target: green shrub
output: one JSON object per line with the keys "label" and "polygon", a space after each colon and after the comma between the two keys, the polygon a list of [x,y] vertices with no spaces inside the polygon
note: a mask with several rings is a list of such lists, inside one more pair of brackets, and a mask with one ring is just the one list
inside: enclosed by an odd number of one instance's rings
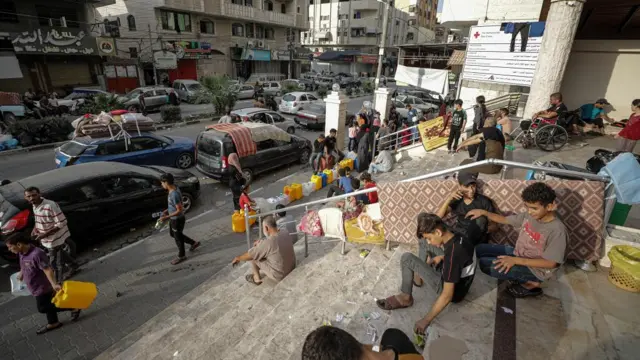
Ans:
{"label": "green shrub", "polygon": [[181,109],[179,106],[171,105],[165,105],[160,108],[161,113],[161,117],[164,122],[171,122],[171,123],[180,121],[182,120],[181,115]]}
{"label": "green shrub", "polygon": [[120,110],[125,109],[125,103],[118,95],[112,94],[100,94],[95,96],[91,99],[86,99],[79,109],[79,114],[98,114],[102,112],[109,112],[113,110]]}
{"label": "green shrub", "polygon": [[224,114],[227,108],[232,109],[237,101],[237,88],[232,87],[228,77],[222,76],[206,76],[201,78],[200,82],[204,88],[197,96],[194,102],[197,103],[211,103],[214,107],[216,114]]}
{"label": "green shrub", "polygon": [[300,91],[300,88],[295,84],[291,83],[287,83],[282,86],[281,94],[284,95],[293,92]]}
{"label": "green shrub", "polygon": [[373,82],[368,80],[367,80],[362,83],[362,91],[366,94],[372,94],[374,91],[375,87]]}
{"label": "green shrub", "polygon": [[317,90],[318,96],[322,97],[320,98],[325,98],[328,93],[328,90],[326,86],[322,85],[320,86],[319,86]]}
{"label": "green shrub", "polygon": [[348,96],[352,96],[353,92],[353,88],[351,87],[347,87],[345,90],[345,94]]}

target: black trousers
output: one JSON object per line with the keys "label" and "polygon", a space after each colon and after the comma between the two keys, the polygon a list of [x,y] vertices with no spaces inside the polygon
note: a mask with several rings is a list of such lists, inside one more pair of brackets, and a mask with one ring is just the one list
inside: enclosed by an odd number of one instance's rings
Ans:
{"label": "black trousers", "polygon": [[37,305],[37,308],[40,313],[46,314],[48,324],[50,325],[57,324],[59,321],[57,314],[58,312],[71,311],[74,309],[61,309],[56,307],[51,301],[54,296],[54,292],[50,292],[42,295],[35,296]]}
{"label": "black trousers", "polygon": [[[447,146],[448,150],[456,150],[458,146],[459,139],[461,135],[461,130],[462,129],[458,128],[451,127]],[[453,144],[453,149],[452,147]]]}
{"label": "black trousers", "polygon": [[174,238],[179,251],[178,257],[185,257],[185,243],[191,245],[196,243],[194,240],[183,234],[183,231],[185,226],[186,220],[184,216],[174,219],[170,219],[170,235]]}
{"label": "black trousers", "polygon": [[339,186],[335,185],[330,185],[329,188],[327,196],[327,198],[333,197],[335,195],[341,195],[345,193]]}
{"label": "black trousers", "polygon": [[528,41],[530,28],[530,23],[515,23],[510,46],[510,52],[515,52],[515,43],[518,32],[521,34],[521,47],[520,51],[525,52]]}
{"label": "black trousers", "polygon": [[77,268],[78,266],[77,262],[66,252],[64,250],[64,245],[61,245],[48,250],[48,253],[51,264],[54,270],[56,280],[60,285],[64,279],[64,275],[65,265],[73,269]]}

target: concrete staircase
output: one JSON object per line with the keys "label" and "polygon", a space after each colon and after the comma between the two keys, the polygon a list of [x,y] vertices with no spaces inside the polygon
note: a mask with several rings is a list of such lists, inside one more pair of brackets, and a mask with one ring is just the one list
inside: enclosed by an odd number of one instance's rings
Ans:
{"label": "concrete staircase", "polygon": [[[402,250],[388,251],[380,247],[365,247],[372,251],[366,258],[359,257],[362,248],[349,245],[347,255],[340,255],[340,243],[314,240],[309,243],[309,257],[303,258],[303,241],[296,243],[297,268],[279,284],[267,281],[258,287],[246,282],[243,276],[249,272],[247,264],[234,269],[228,267],[175,303],[101,355],[96,359],[299,359],[302,345],[307,334],[325,321],[346,329],[363,342],[371,342],[371,335],[367,335],[368,325],[363,315],[376,311],[382,315],[378,320],[369,320],[377,329],[377,336],[381,336],[388,323],[406,322],[401,318],[392,319],[375,305],[375,297],[385,297],[399,288],[399,261]],[[398,327],[411,329],[415,318],[411,322]],[[336,322],[336,314],[344,314],[344,320]]]}

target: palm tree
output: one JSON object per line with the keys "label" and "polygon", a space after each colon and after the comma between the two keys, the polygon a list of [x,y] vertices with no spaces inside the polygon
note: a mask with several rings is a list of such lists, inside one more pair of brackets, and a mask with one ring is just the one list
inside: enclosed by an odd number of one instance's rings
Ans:
{"label": "palm tree", "polygon": [[227,109],[233,109],[237,100],[237,96],[238,90],[232,84],[226,76],[205,76],[200,79],[203,89],[196,97],[196,102],[200,103],[204,102],[211,103],[214,107],[216,114],[225,114]]}

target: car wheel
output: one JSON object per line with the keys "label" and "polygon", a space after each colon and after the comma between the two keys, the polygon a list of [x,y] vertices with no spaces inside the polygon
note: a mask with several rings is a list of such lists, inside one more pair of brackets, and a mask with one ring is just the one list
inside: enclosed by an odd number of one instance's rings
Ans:
{"label": "car wheel", "polygon": [[253,182],[253,172],[252,170],[247,168],[243,168],[242,171],[247,184],[249,184]]}
{"label": "car wheel", "polygon": [[279,92],[276,92],[275,96],[278,97],[282,94],[278,91]]}
{"label": "car wheel", "polygon": [[181,169],[186,169],[192,166],[193,166],[193,155],[189,153],[183,153],[178,156],[178,157],[176,161],[176,166]]}
{"label": "car wheel", "polygon": [[292,126],[291,126],[287,128],[287,133],[292,134],[296,133],[295,132],[295,128]]}
{"label": "car wheel", "polygon": [[182,200],[184,211],[185,213],[189,212],[193,204],[194,200],[192,195],[188,193],[184,192],[183,194],[182,192]]}
{"label": "car wheel", "polygon": [[310,153],[309,149],[305,149],[301,152],[300,159],[300,163],[303,164],[307,164],[309,160],[310,154]]}
{"label": "car wheel", "polygon": [[127,111],[136,113],[140,111],[140,107],[137,105],[129,105],[131,106],[127,107]]}

